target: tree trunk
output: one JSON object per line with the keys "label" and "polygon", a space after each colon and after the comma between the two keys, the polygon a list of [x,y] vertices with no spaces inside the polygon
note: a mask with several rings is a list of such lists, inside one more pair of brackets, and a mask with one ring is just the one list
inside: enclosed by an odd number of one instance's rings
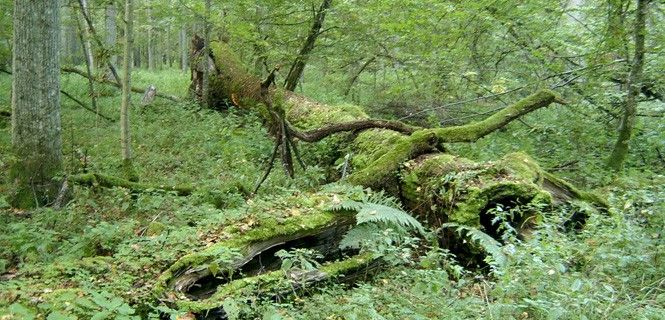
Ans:
{"label": "tree trunk", "polygon": [[[93,61],[90,56],[87,56],[85,66],[86,64],[86,69],[88,81],[89,97],[90,95],[92,107],[98,115],[99,115],[100,111],[97,103],[94,82],[94,70],[92,65]],[[77,15],[77,23],[79,31],[79,38],[82,45],[89,48],[90,44],[89,40],[85,40],[84,35],[83,28],[81,24],[80,16]],[[96,123],[99,119],[99,116],[97,116]],[[85,3],[84,1],[81,1],[81,5]],[[81,7],[82,13],[83,11],[83,7]],[[90,32],[85,32],[86,35]]]}
{"label": "tree trunk", "polygon": [[106,44],[106,48],[111,52],[110,57],[110,63],[114,65],[118,65],[118,58],[116,53],[115,55],[115,51],[117,39],[116,21],[117,17],[117,12],[115,3],[111,2],[106,6],[105,13],[106,35],[105,40]]}
{"label": "tree trunk", "polygon": [[180,61],[180,69],[184,72],[186,72],[188,67],[187,63],[188,51],[186,29],[183,25],[179,33]]}
{"label": "tree trunk", "polygon": [[[94,75],[95,70],[94,69],[95,64],[94,63],[94,56],[92,46],[90,39],[92,38],[92,34],[89,28],[82,28],[84,29],[83,33],[85,37],[85,40],[83,44],[84,49],[86,58],[86,64],[90,65],[91,71]],[[82,15],[90,17],[88,7],[87,0],[80,0],[80,8]]]}
{"label": "tree trunk", "polygon": [[638,99],[642,85],[641,85],[644,62],[646,29],[646,18],[648,11],[649,0],[638,0],[638,7],[636,11],[634,30],[635,47],[631,70],[628,79],[628,90],[618,138],[616,142],[608,163],[609,168],[615,171],[619,171],[623,168],[624,163],[629,151],[629,145],[635,121]]}
{"label": "tree trunk", "polygon": [[210,39],[211,25],[210,21],[211,7],[211,0],[206,0],[205,12],[204,31],[204,35],[203,62],[203,72],[202,95],[202,104],[209,108],[210,104],[210,83],[209,79],[210,75],[209,57],[211,52],[210,47]]}
{"label": "tree trunk", "polygon": [[153,38],[153,27],[152,8],[149,2],[147,10],[148,18],[147,42],[147,52],[148,66],[148,70],[151,71],[155,70],[155,62]]}
{"label": "tree trunk", "polygon": [[14,184],[14,192],[10,197],[11,204],[19,209],[50,204],[56,199],[61,184],[55,179],[62,169],[62,153],[60,107],[60,72],[59,61],[60,1],[56,0],[23,2],[17,0],[14,4],[14,27],[12,101],[12,148],[17,160],[11,168],[10,177]]}
{"label": "tree trunk", "polygon": [[303,46],[291,67],[284,84],[284,88],[289,91],[294,91],[301,78],[310,54],[314,48],[316,40],[321,33],[321,29],[323,25],[327,11],[330,7],[332,3],[332,0],[324,0],[316,14],[311,28]]}
{"label": "tree trunk", "polygon": [[121,130],[121,143],[123,167],[126,178],[131,181],[138,180],[132,166],[132,157],[131,144],[130,129],[129,110],[131,102],[131,56],[133,41],[133,21],[134,17],[132,0],[126,0],[125,5],[125,24],[124,63],[123,68],[122,95],[120,124]]}
{"label": "tree trunk", "polygon": [[255,42],[253,47],[254,51],[254,73],[260,76],[264,76],[266,72],[269,72],[267,65],[267,59],[266,46],[263,41],[267,40],[267,36],[264,36],[266,27],[263,22],[263,20],[266,14],[266,8],[258,3],[256,9],[256,31],[258,36],[255,38],[260,39]]}

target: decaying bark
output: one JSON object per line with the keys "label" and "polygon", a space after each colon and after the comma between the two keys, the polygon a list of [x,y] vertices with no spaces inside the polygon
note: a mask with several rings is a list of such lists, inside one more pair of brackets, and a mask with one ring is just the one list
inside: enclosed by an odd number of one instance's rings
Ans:
{"label": "decaying bark", "polygon": [[[290,210],[277,211],[273,217],[261,220],[249,230],[235,226],[229,226],[224,229],[223,239],[199,252],[189,254],[181,258],[162,274],[156,284],[154,292],[158,297],[164,297],[180,309],[203,315],[222,313],[225,298],[244,299],[260,297],[275,298],[284,297],[314,284],[333,279],[337,281],[352,281],[358,277],[365,277],[381,263],[369,254],[357,254],[353,252],[343,252],[338,249],[339,242],[344,234],[355,223],[354,216],[355,212],[326,210],[332,202],[339,201],[334,193],[301,194],[300,197],[318,200],[315,205],[309,208],[302,208],[296,215]],[[281,261],[273,255],[280,249],[307,248],[317,250],[325,257],[321,267],[316,270],[280,270]]]}

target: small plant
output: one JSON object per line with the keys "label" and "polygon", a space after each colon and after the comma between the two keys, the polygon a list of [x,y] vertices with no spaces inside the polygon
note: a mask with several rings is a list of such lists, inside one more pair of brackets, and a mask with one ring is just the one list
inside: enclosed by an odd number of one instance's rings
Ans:
{"label": "small plant", "polygon": [[320,267],[320,263],[316,261],[325,258],[317,251],[312,249],[302,248],[298,248],[289,251],[285,250],[279,250],[275,255],[282,260],[281,270],[286,271],[294,269],[304,271],[310,271],[315,270]]}
{"label": "small plant", "polygon": [[486,260],[495,270],[506,265],[507,261],[507,257],[502,248],[502,245],[496,240],[489,235],[476,228],[453,223],[444,223],[441,228],[453,228],[460,236],[464,235],[481,247],[484,251],[488,253]]}

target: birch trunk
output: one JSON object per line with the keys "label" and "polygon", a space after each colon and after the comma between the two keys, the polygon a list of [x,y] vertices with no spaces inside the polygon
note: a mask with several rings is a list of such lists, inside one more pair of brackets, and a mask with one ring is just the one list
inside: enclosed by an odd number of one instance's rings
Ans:
{"label": "birch trunk", "polygon": [[180,55],[180,67],[183,72],[186,72],[188,68],[187,61],[188,53],[188,49],[186,31],[185,27],[183,26],[180,31],[179,35]]}
{"label": "birch trunk", "polygon": [[[92,35],[89,28],[83,28],[83,33],[85,37],[84,46],[85,53],[86,59],[86,63],[90,65],[91,71],[94,75],[94,56],[90,39],[91,39]],[[80,0],[81,7],[82,13],[86,16],[90,17],[87,0]]]}
{"label": "birch trunk", "polygon": [[155,68],[154,45],[153,42],[153,28],[152,23],[153,25],[152,10],[150,3],[147,10],[148,14],[148,29],[147,34],[148,42],[147,46],[148,66],[148,70],[153,71]]}

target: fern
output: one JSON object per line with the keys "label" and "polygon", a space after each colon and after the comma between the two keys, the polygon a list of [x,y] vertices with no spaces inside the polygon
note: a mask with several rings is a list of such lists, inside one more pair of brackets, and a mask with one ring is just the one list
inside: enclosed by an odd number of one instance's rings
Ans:
{"label": "fern", "polygon": [[331,206],[329,210],[336,211],[356,211],[356,226],[347,232],[340,244],[340,249],[351,248],[359,248],[363,241],[374,238],[381,229],[391,228],[396,229],[405,234],[412,230],[415,230],[422,234],[426,233],[420,222],[401,209],[397,201],[381,192],[372,193],[368,192],[362,194],[360,201],[352,200],[344,200]]}
{"label": "fern", "polygon": [[404,211],[380,204],[372,203],[365,203],[356,215],[356,220],[358,225],[366,223],[383,223],[412,230],[416,230],[421,233],[425,233],[421,223]]}
{"label": "fern", "polygon": [[507,257],[504,253],[501,245],[498,241],[487,234],[476,228],[455,223],[444,223],[441,228],[453,228],[459,234],[465,233],[470,239],[481,247],[484,251],[488,253],[491,258],[491,263],[496,267],[504,267],[507,263]]}
{"label": "fern", "polygon": [[363,225],[358,225],[347,232],[339,244],[339,248],[343,250],[348,249],[359,249],[364,242],[370,237],[374,236],[380,232],[380,228],[375,224],[361,224]]}
{"label": "fern", "polygon": [[359,211],[362,209],[364,204],[361,202],[356,201],[352,200],[346,200],[341,202],[330,207],[330,210],[335,211]]}

